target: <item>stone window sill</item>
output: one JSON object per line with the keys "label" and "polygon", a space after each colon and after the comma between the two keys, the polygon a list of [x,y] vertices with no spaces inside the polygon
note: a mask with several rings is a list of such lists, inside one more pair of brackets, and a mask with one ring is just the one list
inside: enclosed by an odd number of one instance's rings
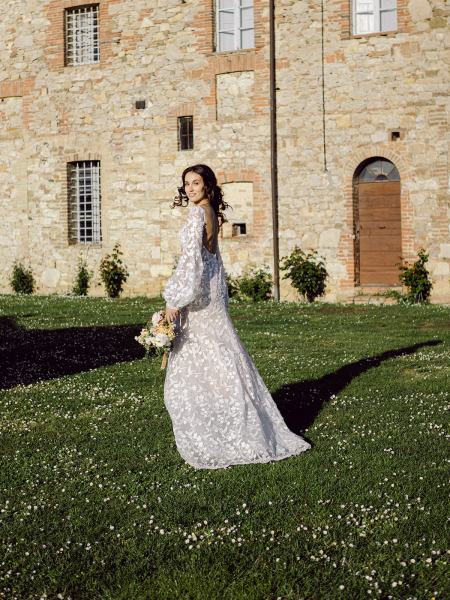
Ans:
{"label": "stone window sill", "polygon": [[68,245],[69,247],[88,248],[93,248],[93,249],[97,248],[101,249],[103,247],[101,243],[78,242],[77,242],[69,242]]}
{"label": "stone window sill", "polygon": [[215,50],[207,54],[210,56],[224,56],[228,55],[245,54],[253,53],[257,50],[254,46],[253,48],[240,49],[232,50],[225,50],[223,51]]}
{"label": "stone window sill", "polygon": [[395,31],[383,32],[376,32],[364,34],[350,34],[349,39],[361,39],[384,36],[385,37],[395,37],[401,31],[397,30],[393,30]]}

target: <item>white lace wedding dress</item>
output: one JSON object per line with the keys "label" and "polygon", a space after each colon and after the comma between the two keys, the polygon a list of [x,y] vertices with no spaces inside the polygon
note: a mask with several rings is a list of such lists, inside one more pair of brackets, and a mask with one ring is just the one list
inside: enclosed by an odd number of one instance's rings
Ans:
{"label": "white lace wedding dress", "polygon": [[213,255],[203,246],[203,230],[205,222],[205,211],[196,204],[189,207],[186,223],[179,233],[182,251],[175,271],[167,283],[163,295],[168,306],[180,308],[179,331],[168,359],[164,389],[164,401],[171,418],[178,451],[185,461],[196,469],[216,469],[238,464],[265,463],[301,453],[312,447],[309,443],[289,430],[252,360],[243,345],[234,327],[228,312],[228,294],[224,268],[219,248]]}

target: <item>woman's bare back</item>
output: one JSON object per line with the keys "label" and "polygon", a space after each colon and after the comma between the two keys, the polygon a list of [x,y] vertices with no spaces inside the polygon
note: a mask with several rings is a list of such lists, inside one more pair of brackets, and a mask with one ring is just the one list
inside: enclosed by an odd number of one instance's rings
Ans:
{"label": "woman's bare back", "polygon": [[205,213],[205,223],[203,233],[203,244],[210,253],[215,254],[217,250],[218,242],[218,233],[219,229],[218,220],[214,210],[210,205],[201,205]]}

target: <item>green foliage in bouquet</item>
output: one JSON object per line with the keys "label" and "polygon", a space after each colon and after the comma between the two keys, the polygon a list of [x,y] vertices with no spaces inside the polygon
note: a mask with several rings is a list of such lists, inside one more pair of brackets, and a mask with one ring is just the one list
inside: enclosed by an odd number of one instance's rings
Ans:
{"label": "green foliage in bouquet", "polygon": [[428,303],[432,287],[432,283],[429,278],[429,273],[425,265],[429,256],[424,249],[420,249],[418,253],[418,260],[411,265],[406,263],[399,266],[400,272],[399,278],[402,283],[408,289],[407,293],[404,297],[407,302],[414,303]]}
{"label": "green foliage in bouquet", "polygon": [[287,271],[282,279],[290,279],[294,288],[305,298],[311,303],[318,297],[324,295],[326,286],[326,281],[328,274],[323,261],[317,257],[317,252],[313,251],[307,254],[301,250],[297,245],[291,253],[291,254],[282,258],[280,265],[282,270]]}
{"label": "green foliage in bouquet", "polygon": [[129,275],[128,271],[121,258],[123,254],[120,249],[120,245],[117,241],[110,256],[109,254],[102,258],[100,265],[100,276],[103,282],[108,295],[111,298],[117,298],[120,294],[122,292],[123,284],[127,279]]}
{"label": "green foliage in bouquet", "polygon": [[13,266],[13,269],[10,278],[10,284],[14,292],[18,294],[32,294],[34,290],[35,286],[35,282],[31,267],[30,266],[27,270],[21,262],[16,261]]}
{"label": "green foliage in bouquet", "polygon": [[86,261],[80,256],[78,259],[78,268],[74,284],[72,290],[73,294],[80,296],[86,296],[88,291],[93,272],[88,270]]}
{"label": "green foliage in bouquet", "polygon": [[229,297],[241,300],[264,301],[271,299],[272,295],[272,277],[268,266],[265,265],[262,267],[253,266],[246,269],[243,274],[237,277],[227,276],[227,281]]}

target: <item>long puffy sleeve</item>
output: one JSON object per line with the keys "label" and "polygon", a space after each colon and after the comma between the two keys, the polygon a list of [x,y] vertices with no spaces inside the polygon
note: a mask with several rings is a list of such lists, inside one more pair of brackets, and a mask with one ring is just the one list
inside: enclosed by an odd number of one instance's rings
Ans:
{"label": "long puffy sleeve", "polygon": [[203,238],[204,213],[203,209],[194,205],[190,209],[188,218],[181,232],[181,239],[182,243],[181,254],[177,264],[176,270],[168,281],[162,294],[169,308],[181,308],[191,303],[200,292],[200,287],[203,270],[203,261],[201,253]]}

